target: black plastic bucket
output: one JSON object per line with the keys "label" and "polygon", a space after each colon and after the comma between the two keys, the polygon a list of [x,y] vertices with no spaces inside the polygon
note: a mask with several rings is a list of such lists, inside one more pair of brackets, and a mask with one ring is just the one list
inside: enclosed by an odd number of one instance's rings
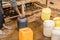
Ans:
{"label": "black plastic bucket", "polygon": [[28,27],[27,26],[27,22],[28,24],[27,20],[28,21],[26,17],[22,18],[19,18],[18,16],[17,20],[17,24],[19,29],[22,28]]}

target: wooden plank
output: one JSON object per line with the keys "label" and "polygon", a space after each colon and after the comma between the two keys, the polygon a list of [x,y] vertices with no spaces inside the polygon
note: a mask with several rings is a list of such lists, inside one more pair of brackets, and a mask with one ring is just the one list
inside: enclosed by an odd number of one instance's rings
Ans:
{"label": "wooden plank", "polygon": [[[3,4],[3,8],[6,8],[11,7],[11,4],[8,2],[2,2]],[[17,1],[17,5],[21,5],[23,4],[19,1]],[[25,4],[30,2],[28,1],[26,2],[25,3]]]}
{"label": "wooden plank", "polygon": [[[30,12],[31,13],[27,12],[28,13],[24,15],[27,15],[29,13],[30,15],[31,17],[32,13],[40,12],[42,10],[40,9],[38,10],[37,10]],[[15,15],[17,16],[14,16],[6,18],[6,19],[10,19],[18,17],[20,15]]]}

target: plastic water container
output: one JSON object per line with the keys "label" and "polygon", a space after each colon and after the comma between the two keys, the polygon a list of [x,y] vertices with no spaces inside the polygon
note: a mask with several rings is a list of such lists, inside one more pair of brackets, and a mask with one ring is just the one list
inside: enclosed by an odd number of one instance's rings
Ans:
{"label": "plastic water container", "polygon": [[60,20],[60,17],[56,17],[52,20],[56,21]]}
{"label": "plastic water container", "polygon": [[54,27],[54,21],[52,20],[45,20],[43,24],[44,28],[43,26],[43,32],[44,36],[49,37],[51,37],[51,34]]}
{"label": "plastic water container", "polygon": [[56,27],[54,27],[54,30],[60,30],[60,26]]}
{"label": "plastic water container", "polygon": [[56,27],[60,26],[60,21],[54,21],[55,23],[55,27]]}
{"label": "plastic water container", "polygon": [[60,17],[56,17],[53,19],[55,23],[55,27],[56,27],[60,26]]}
{"label": "plastic water container", "polygon": [[19,40],[33,40],[33,30],[32,32],[31,28],[22,28],[20,29],[19,30]]}
{"label": "plastic water container", "polygon": [[23,28],[27,27],[27,22],[28,24],[27,20],[28,21],[26,17],[22,18],[19,18],[18,16],[17,21],[18,28]]}
{"label": "plastic water container", "polygon": [[52,35],[51,40],[60,40],[60,27],[54,27],[56,28],[52,31]]}
{"label": "plastic water container", "polygon": [[43,8],[42,10],[41,19],[44,20],[49,20],[51,15],[51,9],[49,8]]}

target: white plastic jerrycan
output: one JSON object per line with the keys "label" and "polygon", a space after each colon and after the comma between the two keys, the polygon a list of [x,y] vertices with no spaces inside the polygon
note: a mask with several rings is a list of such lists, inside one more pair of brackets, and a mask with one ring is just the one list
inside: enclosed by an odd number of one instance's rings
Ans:
{"label": "white plastic jerrycan", "polygon": [[55,27],[53,31],[52,30],[52,35],[51,40],[60,40],[60,27]]}
{"label": "white plastic jerrycan", "polygon": [[51,34],[54,27],[54,21],[52,20],[45,20],[43,24],[44,28],[43,26],[43,32],[44,36],[49,37],[51,37]]}

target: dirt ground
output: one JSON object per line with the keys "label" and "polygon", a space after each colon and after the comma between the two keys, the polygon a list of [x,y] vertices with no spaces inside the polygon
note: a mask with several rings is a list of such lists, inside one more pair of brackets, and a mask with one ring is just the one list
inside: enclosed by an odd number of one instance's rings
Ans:
{"label": "dirt ground", "polygon": [[[37,40],[51,40],[51,38],[48,38],[43,35],[43,22],[40,17],[38,17],[39,19],[33,22],[29,23],[28,24],[28,28],[29,26],[32,30],[34,34],[33,36],[35,37],[32,39]],[[13,28],[10,30],[4,29],[3,31],[7,32],[6,33],[5,35],[0,35],[0,40],[19,40],[19,39],[18,35],[19,37],[18,33],[17,26],[18,28],[16,19],[11,19],[13,20],[5,24],[8,26],[11,26]],[[57,16],[54,12],[53,12],[52,16],[54,17],[51,17],[51,19]],[[60,16],[59,14],[58,16]],[[38,15],[37,14],[37,16],[38,16]],[[34,17],[35,17],[35,16],[34,15]],[[33,19],[33,18],[32,17],[32,19]],[[29,18],[29,20],[30,20],[30,19]],[[7,20],[6,19],[6,21],[7,21]]]}
{"label": "dirt ground", "polygon": [[[30,23],[28,23],[28,27],[29,27],[33,30],[34,36],[34,40],[49,40],[51,39],[43,36],[43,32],[41,31],[43,31],[42,20],[41,19],[34,22]],[[0,40],[19,40],[18,35],[19,37],[18,32],[17,28],[16,30],[17,25],[17,24],[16,20],[14,20],[8,23],[5,24],[11,26],[16,29],[10,30],[9,34],[10,32],[10,34],[4,37],[3,35],[2,39],[0,36]],[[6,33],[8,34],[7,31]],[[11,32],[12,30],[13,32]],[[15,31],[13,31],[13,30],[14,30]]]}
{"label": "dirt ground", "polygon": [[[32,39],[37,40],[51,40],[51,38],[48,38],[43,35],[43,22],[39,16],[37,14],[36,16],[34,15],[32,19],[35,17],[38,18],[36,21],[29,23],[28,24],[28,28],[29,26],[32,30],[34,34],[33,36],[35,37]],[[4,24],[8,25],[6,26],[11,26],[13,28],[10,30],[4,29],[3,31],[7,32],[6,33],[5,35],[0,35],[0,40],[19,40],[19,37],[17,27],[18,27],[17,24],[17,20],[15,19],[13,19],[9,22]],[[51,17],[51,19],[57,16],[55,12],[53,12],[52,16],[54,17]],[[60,16],[59,14],[58,16]],[[39,15],[40,15],[40,14],[39,13]],[[29,18],[29,20],[30,20],[30,19]],[[7,21],[7,20],[6,19],[6,21]]]}
{"label": "dirt ground", "polygon": [[[31,23],[28,23],[28,27],[29,27],[33,30],[34,36],[34,40],[51,40],[51,38],[48,38],[43,35],[43,24],[42,26],[43,23],[41,19],[40,19],[38,20],[37,20]],[[17,22],[15,18],[14,20],[13,20],[10,22],[6,23],[6,25],[8,25],[12,27],[14,29],[8,30],[6,29],[2,30],[6,32],[6,34],[4,35],[0,35],[0,40],[19,40],[19,36],[18,38],[19,34],[18,36],[18,30],[16,29],[17,25]],[[60,2],[55,2],[58,0],[55,1],[55,0],[54,1],[53,7],[51,4],[47,5],[53,8],[58,9],[60,10],[60,8],[59,4]],[[59,15],[60,17],[60,12],[54,12],[56,11],[52,12],[55,13],[51,16],[55,17],[58,16],[54,14],[56,13],[59,13],[58,17]],[[37,14],[37,16],[38,16],[38,15]],[[59,0],[59,1],[60,1],[60,0]]]}

